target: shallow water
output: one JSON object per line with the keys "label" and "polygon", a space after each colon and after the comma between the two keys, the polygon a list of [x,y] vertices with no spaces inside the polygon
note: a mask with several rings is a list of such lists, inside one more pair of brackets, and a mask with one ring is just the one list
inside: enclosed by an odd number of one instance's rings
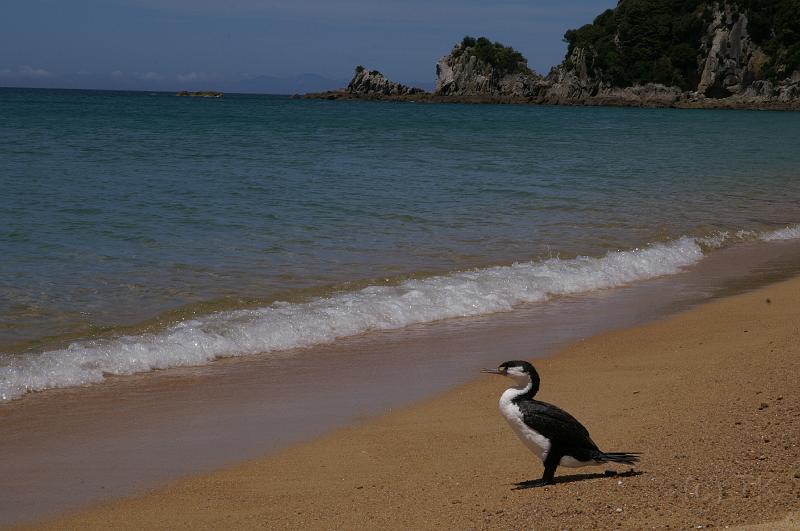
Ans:
{"label": "shallow water", "polygon": [[0,89],[0,292],[0,378],[6,399],[29,390],[99,381],[106,375],[205,362],[219,357],[312,345],[367,331],[508,309],[516,305],[673,273],[722,247],[766,237],[800,235],[799,113],[508,106],[429,105],[310,101],[264,96],[231,96],[221,100],[177,98],[170,94]]}

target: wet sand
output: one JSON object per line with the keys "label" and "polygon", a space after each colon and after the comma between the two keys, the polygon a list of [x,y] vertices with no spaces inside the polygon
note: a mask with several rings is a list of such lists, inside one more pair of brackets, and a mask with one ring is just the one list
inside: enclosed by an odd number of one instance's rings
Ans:
{"label": "wet sand", "polygon": [[[603,477],[603,469],[560,469],[554,487],[517,489],[517,483],[540,477],[541,465],[518,441],[497,412],[497,400],[507,382],[499,377],[483,376],[432,399],[333,432],[314,440],[216,472],[193,476],[143,494],[105,503],[48,523],[43,528],[444,528],[677,528],[718,527],[770,523],[764,528],[797,528],[800,505],[800,386],[800,279],[796,278],[748,293],[714,301],[661,321],[581,340],[551,357],[535,361],[543,379],[539,398],[559,405],[582,421],[605,451],[638,451],[644,454],[639,468],[616,477]],[[364,366],[363,377],[370,378],[370,367]],[[425,370],[408,378],[425,378]]]}

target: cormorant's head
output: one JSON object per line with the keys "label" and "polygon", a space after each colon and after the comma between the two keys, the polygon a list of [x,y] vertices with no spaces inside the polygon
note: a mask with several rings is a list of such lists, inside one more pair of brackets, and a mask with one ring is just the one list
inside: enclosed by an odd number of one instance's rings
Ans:
{"label": "cormorant's head", "polygon": [[511,377],[519,383],[524,385],[532,381],[538,387],[539,378],[538,374],[533,365],[526,361],[517,360],[507,361],[499,365],[497,369],[481,369],[485,373],[496,374]]}
{"label": "cormorant's head", "polygon": [[531,397],[539,391],[539,374],[529,362],[520,360],[502,362],[496,369],[484,369],[480,372],[486,372],[490,374],[496,374],[513,378],[516,383],[516,388],[525,390],[526,389],[531,393]]}

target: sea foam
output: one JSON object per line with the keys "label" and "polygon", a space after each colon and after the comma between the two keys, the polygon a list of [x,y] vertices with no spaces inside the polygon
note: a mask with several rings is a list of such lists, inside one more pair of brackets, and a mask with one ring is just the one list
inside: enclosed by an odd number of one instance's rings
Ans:
{"label": "sea foam", "polygon": [[789,226],[782,229],[769,232],[765,232],[761,234],[761,239],[765,241],[773,241],[795,239],[800,238],[800,224]]}
{"label": "sea foam", "polygon": [[635,281],[674,273],[702,258],[702,252],[695,239],[683,238],[668,244],[658,244],[637,250],[612,252],[601,258],[581,257],[565,260],[557,258],[460,272],[421,279],[407,280],[396,286],[372,286],[353,292],[344,292],[302,303],[278,302],[263,308],[222,312],[179,323],[159,333],[125,336],[119,338],[73,342],[67,348],[22,356],[1,355],[0,360],[0,400],[14,399],[30,391],[100,382],[107,375],[122,375],[172,367],[204,364],[218,358],[260,353],[268,353],[331,342],[337,339],[370,331],[402,328],[411,324],[507,311],[520,304],[547,300],[556,295],[572,294],[619,286]]}
{"label": "sea foam", "polygon": [[[610,252],[602,257],[558,258],[464,271],[421,279],[412,279],[393,286],[370,286],[358,291],[344,292],[302,303],[278,302],[263,308],[221,312],[176,324],[161,332],[71,343],[67,348],[22,356],[0,355],[0,400],[12,400],[28,392],[100,382],[108,375],[124,375],[172,367],[198,365],[220,358],[260,353],[267,354],[332,342],[337,339],[377,330],[398,329],[412,324],[507,311],[521,304],[543,301],[559,295],[575,294],[621,286],[637,281],[676,273],[704,258],[699,239],[684,237],[669,243],[661,243],[635,250]],[[800,237],[800,226],[761,235],[764,241]]]}

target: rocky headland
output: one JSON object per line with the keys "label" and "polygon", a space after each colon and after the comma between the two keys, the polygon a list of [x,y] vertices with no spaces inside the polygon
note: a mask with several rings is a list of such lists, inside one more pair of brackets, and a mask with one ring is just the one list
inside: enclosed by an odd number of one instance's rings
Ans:
{"label": "rocky headland", "polygon": [[359,65],[356,68],[353,76],[346,90],[349,94],[362,95],[403,96],[409,96],[426,92],[422,89],[411,87],[386,79],[382,73],[376,70],[368,70]]}
{"label": "rocky headland", "polygon": [[743,0],[738,3],[694,1],[670,2],[655,0],[621,0],[616,8],[605,11],[591,24],[566,32],[564,39],[568,45],[565,60],[546,75],[540,75],[528,67],[526,59],[516,50],[485,38],[466,37],[436,63],[436,88],[432,93],[387,80],[380,72],[357,67],[350,84],[341,90],[303,96],[308,98],[480,103],[514,103],[703,108],[739,108],[800,110],[800,4],[792,0],[765,2]]}

